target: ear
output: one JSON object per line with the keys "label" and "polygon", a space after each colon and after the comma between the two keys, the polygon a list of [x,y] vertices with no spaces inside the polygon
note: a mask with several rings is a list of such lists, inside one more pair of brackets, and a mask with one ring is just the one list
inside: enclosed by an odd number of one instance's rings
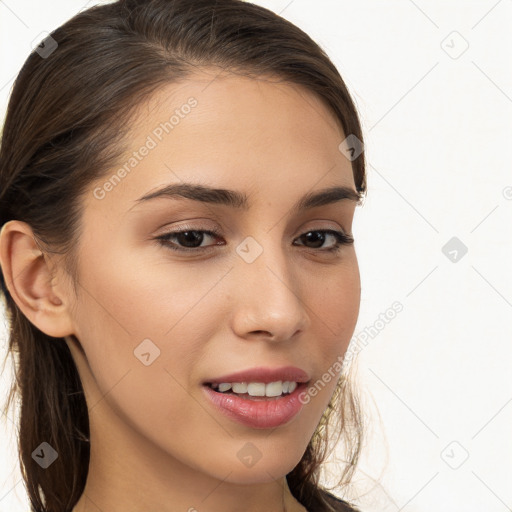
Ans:
{"label": "ear", "polygon": [[73,333],[73,325],[69,310],[64,283],[59,287],[52,276],[52,268],[50,257],[42,252],[35,240],[32,230],[28,224],[17,220],[6,222],[0,232],[0,265],[8,291],[19,308],[29,321],[45,334],[54,337],[63,337]]}

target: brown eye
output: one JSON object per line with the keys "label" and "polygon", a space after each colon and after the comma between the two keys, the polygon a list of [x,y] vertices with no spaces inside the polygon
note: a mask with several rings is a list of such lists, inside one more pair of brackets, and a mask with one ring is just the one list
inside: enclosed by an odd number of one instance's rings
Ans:
{"label": "brown eye", "polygon": [[350,244],[354,242],[353,238],[345,233],[332,230],[312,230],[302,235],[298,239],[304,241],[302,245],[306,245],[311,248],[318,249],[322,247],[329,235],[335,239],[335,243],[330,247],[320,250],[330,252],[339,250],[341,246]]}
{"label": "brown eye", "polygon": [[[214,230],[198,230],[186,229],[167,233],[156,238],[161,241],[162,244],[171,249],[177,251],[188,252],[193,251],[197,252],[211,247],[211,245],[201,246],[202,243],[206,237],[219,238],[221,234]],[[176,243],[170,241],[174,239]],[[222,245],[220,244],[212,244],[215,245]]]}

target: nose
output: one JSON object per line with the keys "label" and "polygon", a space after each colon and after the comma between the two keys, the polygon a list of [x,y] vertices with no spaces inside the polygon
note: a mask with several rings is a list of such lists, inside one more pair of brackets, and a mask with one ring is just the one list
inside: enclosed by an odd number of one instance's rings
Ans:
{"label": "nose", "polygon": [[240,337],[245,339],[260,337],[268,338],[272,341],[284,341],[292,338],[307,329],[310,322],[309,311],[304,301],[303,292],[300,281],[294,273],[289,260],[283,253],[282,248],[271,249],[267,247],[253,262],[249,263],[241,258],[236,264],[235,272],[236,276],[235,311],[232,319],[234,332]]}

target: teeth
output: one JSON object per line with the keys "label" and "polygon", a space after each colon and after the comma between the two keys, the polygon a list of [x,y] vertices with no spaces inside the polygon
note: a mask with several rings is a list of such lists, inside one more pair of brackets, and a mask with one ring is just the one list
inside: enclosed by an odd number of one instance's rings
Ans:
{"label": "teeth", "polygon": [[232,386],[232,390],[234,393],[238,393],[243,394],[247,393],[248,387],[247,383],[233,383]]}
{"label": "teeth", "polygon": [[247,386],[247,393],[251,396],[265,396],[266,394],[266,385],[263,383],[248,383]]}
{"label": "teeth", "polygon": [[296,389],[298,383],[291,381],[276,381],[277,382],[266,383],[268,384],[255,382],[248,383],[244,382],[240,383],[226,383],[212,384],[211,387],[221,392],[226,392],[230,390],[238,394],[249,394],[250,396],[254,396],[263,397],[261,396],[274,397],[291,393]]}
{"label": "teeth", "polygon": [[276,396],[280,396],[283,392],[283,385],[282,381],[278,381],[278,382],[267,383],[265,387],[265,395],[271,397]]}

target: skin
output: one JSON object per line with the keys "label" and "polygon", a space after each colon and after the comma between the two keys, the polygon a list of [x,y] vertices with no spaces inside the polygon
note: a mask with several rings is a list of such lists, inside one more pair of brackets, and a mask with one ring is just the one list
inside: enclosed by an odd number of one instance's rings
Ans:
{"label": "skin", "polygon": [[[205,398],[201,384],[207,378],[257,366],[295,365],[305,370],[315,383],[346,350],[356,324],[360,300],[360,277],[354,245],[344,245],[336,255],[324,251],[337,241],[328,234],[323,245],[309,243],[300,236],[313,230],[332,229],[351,234],[356,202],[347,200],[295,214],[290,209],[303,194],[339,184],[355,189],[351,164],[337,148],[345,135],[326,106],[315,96],[298,86],[224,73],[211,82],[216,73],[205,69],[183,83],[164,86],[139,108],[128,137],[128,156],[144,144],[150,132],[192,96],[199,102],[118,185],[99,201],[92,191],[106,179],[93,183],[83,199],[83,229],[79,244],[78,297],[59,257],[41,254],[29,226],[16,220],[6,224],[0,236],[1,264],[12,296],[26,317],[47,335],[65,338],[77,364],[84,388],[90,417],[91,458],[87,485],[73,512],[197,511],[219,512],[262,511],[306,511],[289,492],[285,477],[300,460],[336,387],[334,378],[287,424],[273,429],[251,429],[224,416]],[[136,205],[136,199],[160,186],[185,181],[238,190],[249,195],[250,208],[246,211],[179,198],[161,198]],[[201,245],[211,247],[202,253],[178,253],[161,244],[154,237],[186,227],[192,230],[219,229],[220,238],[204,235]],[[160,356],[147,367],[134,355],[134,349],[147,337],[160,349]],[[249,235],[264,249],[254,262],[248,263],[234,250]],[[257,463],[247,468],[236,455],[250,441],[263,454]],[[118,167],[105,174],[109,178]]]}

